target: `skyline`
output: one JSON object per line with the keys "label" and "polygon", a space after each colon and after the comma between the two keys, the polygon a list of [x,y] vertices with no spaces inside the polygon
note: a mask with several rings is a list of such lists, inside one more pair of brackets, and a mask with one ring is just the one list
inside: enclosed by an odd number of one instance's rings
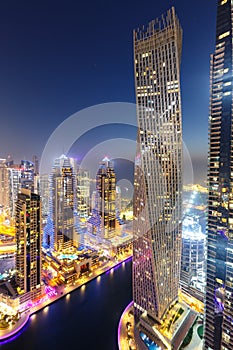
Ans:
{"label": "skyline", "polygon": [[[152,1],[148,1],[141,7],[138,1],[111,3],[89,1],[85,4],[78,4],[73,1],[66,3],[50,1],[49,3],[32,4],[27,1],[19,5],[14,1],[9,4],[0,4],[1,14],[0,42],[2,54],[0,58],[0,67],[2,79],[0,85],[2,100],[0,106],[2,134],[0,145],[2,158],[10,153],[16,161],[25,158],[31,159],[33,153],[40,157],[47,140],[55,128],[70,115],[82,109],[96,104],[110,102],[135,102],[133,74],[133,29],[146,23],[173,5],[180,19],[183,30],[183,50],[181,68],[181,74],[183,125],[184,140],[192,156],[194,171],[198,168],[201,178],[195,177],[195,182],[202,182],[204,169],[207,161],[209,90],[209,71],[210,55],[214,50],[214,37],[216,18],[216,1],[212,5],[194,1],[188,3],[178,1],[166,1],[156,4]],[[207,16],[209,25],[205,26]]]}
{"label": "skyline", "polygon": [[[197,349],[219,350],[233,347],[232,325],[233,283],[233,228],[232,163],[232,22],[233,0],[218,0],[214,27],[206,31],[208,19],[213,17],[207,5],[195,3],[191,9],[184,0],[168,1],[156,6],[152,0],[142,5],[139,0],[115,3],[102,0],[97,4],[92,0],[84,4],[50,0],[31,5],[28,0],[19,6],[14,0],[11,4],[0,5],[9,16],[2,26],[8,34],[7,52],[16,53],[9,56],[8,70],[4,71],[4,54],[0,59],[4,89],[2,110],[8,106],[13,113],[10,118],[2,119],[1,153],[7,146],[15,150],[0,155],[16,163],[0,158],[0,226],[1,230],[0,251],[0,345],[10,342],[16,347],[16,340],[42,309],[44,317],[54,309],[51,304],[65,297],[68,307],[71,294],[78,288],[83,297],[87,286],[94,279],[99,286],[99,296],[104,295],[102,275],[106,273],[113,277],[115,270],[132,258],[130,284],[121,285],[121,290],[132,287],[130,304],[119,307],[117,338],[119,350],[150,348],[177,350],[190,345]],[[62,320],[67,319],[68,332],[63,329],[63,337],[75,337],[74,344],[79,347],[83,333],[77,322],[69,324],[70,311],[64,317],[61,311],[58,317]],[[97,302],[87,317],[98,314],[107,309]],[[185,248],[185,220],[189,227],[189,246]],[[33,343],[37,348],[51,347],[48,341],[41,347],[35,335]],[[124,196],[121,184],[125,180],[123,187],[127,193],[132,189],[133,199]],[[203,230],[205,234],[197,250],[197,237]],[[107,338],[105,330],[96,337]],[[153,15],[144,19],[144,11]],[[77,110],[66,114],[75,105]],[[117,298],[116,293],[111,300],[113,304]],[[118,165],[123,175],[118,176]],[[60,342],[59,348],[68,347]],[[77,308],[78,320],[81,314]],[[214,36],[213,45],[210,34]]]}

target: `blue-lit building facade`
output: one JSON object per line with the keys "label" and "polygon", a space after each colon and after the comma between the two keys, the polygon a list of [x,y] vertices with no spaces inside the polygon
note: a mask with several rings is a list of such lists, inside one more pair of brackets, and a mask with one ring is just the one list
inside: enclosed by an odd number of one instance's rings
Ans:
{"label": "blue-lit building facade", "polygon": [[205,343],[204,348],[217,350],[222,349],[228,350],[233,349],[233,179],[233,170],[232,103],[233,92],[232,85],[232,27],[233,3],[229,0],[219,0],[217,11],[216,45],[214,54],[211,56],[210,101],[209,130],[209,148],[208,181],[209,188],[208,211],[207,266],[206,296],[205,305]]}
{"label": "blue-lit building facade", "polygon": [[192,288],[204,293],[205,285],[205,262],[206,258],[205,251],[206,236],[202,231],[201,225],[199,223],[198,218],[191,216],[185,216],[182,225],[182,245],[181,266],[181,270],[180,283],[183,289],[189,292],[193,289]]}

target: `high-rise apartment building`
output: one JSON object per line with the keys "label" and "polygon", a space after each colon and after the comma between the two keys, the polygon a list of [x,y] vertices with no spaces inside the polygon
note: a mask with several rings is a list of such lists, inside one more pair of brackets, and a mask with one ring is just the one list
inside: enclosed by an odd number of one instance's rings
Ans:
{"label": "high-rise apartment building", "polygon": [[116,186],[116,217],[119,218],[121,213],[121,190],[120,186]]}
{"label": "high-rise apartment building", "polygon": [[202,297],[201,300],[203,300],[204,293],[205,287],[205,269],[206,255],[205,251],[206,241],[206,237],[202,230],[201,226],[195,216],[187,216],[187,214],[183,220],[182,227],[182,244],[181,267],[180,284],[184,290],[191,294],[192,292],[194,293],[197,289],[197,296],[199,290]]}
{"label": "high-rise apartment building", "polygon": [[0,206],[4,206],[2,207],[8,208],[10,203],[9,192],[9,174],[6,163],[6,159],[0,159]]}
{"label": "high-rise apartment building", "polygon": [[17,166],[12,165],[12,166],[8,168],[9,180],[9,199],[10,213],[12,217],[14,215],[15,211],[16,202],[18,198],[18,194],[21,188],[21,171],[19,167]]}
{"label": "high-rise apartment building", "polygon": [[21,170],[21,177],[20,181],[21,183],[21,187],[24,188],[31,190],[34,194],[34,165],[31,161],[25,160],[21,160],[20,168]]}
{"label": "high-rise apartment building", "polygon": [[140,319],[143,315],[147,317],[148,325],[155,324],[161,324],[163,316],[178,298],[181,250],[181,220],[182,188],[182,131],[180,85],[180,69],[182,45],[182,30],[173,7],[166,14],[152,21],[148,25],[134,31],[134,63],[138,129],[137,150],[135,164],[134,201],[134,218],[133,265],[133,293],[135,316],[135,321],[140,323]]}
{"label": "high-rise apartment building", "polygon": [[34,167],[34,175],[38,175],[39,173],[39,161],[37,156],[35,155],[33,155],[32,160]]}
{"label": "high-rise apartment building", "polygon": [[207,250],[207,277],[205,311],[205,343],[204,348],[217,350],[222,349],[229,350],[233,349],[233,165],[232,161],[233,153],[233,128],[232,119],[233,115],[232,102],[233,95],[232,68],[233,61],[232,56],[232,47],[233,3],[229,0],[218,0],[217,14],[216,41],[215,52],[211,55],[210,94],[209,137],[209,153],[208,176],[209,193],[208,206],[208,227]]}
{"label": "high-rise apartment building", "polygon": [[41,267],[42,253],[41,249],[42,239],[41,214],[41,203],[40,196],[33,194],[29,189],[21,189],[21,193],[18,194],[18,199],[16,203],[15,219],[16,223],[16,282],[18,287],[17,290],[22,299],[21,302],[38,297],[41,293]]}
{"label": "high-rise apartment building", "polygon": [[109,238],[115,234],[116,224],[116,212],[115,208],[116,192],[116,175],[114,169],[113,164],[108,158],[104,158],[99,167],[96,177],[96,190],[98,197],[98,202],[97,211],[101,219],[101,234],[103,238]]}
{"label": "high-rise apartment building", "polygon": [[47,219],[49,214],[49,200],[50,196],[49,181],[49,176],[48,174],[44,174],[39,176],[39,193],[42,199],[42,218],[43,222],[46,222]]}
{"label": "high-rise apartment building", "polygon": [[63,155],[60,158],[56,159],[50,177],[50,212],[47,224],[45,230],[44,245],[55,250],[62,250],[72,246],[75,242],[76,239],[75,232],[76,195],[76,185],[74,167],[74,160]]}
{"label": "high-rise apartment building", "polygon": [[77,209],[78,217],[82,218],[86,218],[89,216],[90,210],[90,175],[89,171],[81,168],[78,169],[77,178]]}

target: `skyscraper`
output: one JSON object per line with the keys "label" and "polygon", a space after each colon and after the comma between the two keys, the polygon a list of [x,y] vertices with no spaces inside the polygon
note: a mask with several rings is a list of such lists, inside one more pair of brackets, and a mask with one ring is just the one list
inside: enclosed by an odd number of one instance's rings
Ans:
{"label": "skyscraper", "polygon": [[229,0],[219,0],[217,11],[216,44],[214,53],[211,57],[210,100],[209,131],[209,153],[208,176],[209,193],[208,206],[208,228],[207,251],[207,277],[205,311],[205,349],[213,349],[217,350],[222,349],[228,350],[233,349],[233,193],[233,165],[232,160],[233,154],[232,119],[233,115],[232,108],[232,97],[233,93],[232,82],[232,25],[233,3]]}
{"label": "skyscraper", "polygon": [[39,173],[39,161],[37,156],[35,155],[33,155],[32,160],[32,161],[34,165],[34,175],[38,175]]}
{"label": "skyscraper", "polygon": [[110,159],[104,158],[99,167],[96,177],[96,191],[99,197],[97,210],[99,215],[101,218],[101,230],[103,238],[108,238],[112,236],[115,232],[116,224],[116,213],[115,209],[116,191],[116,176],[114,170],[113,163],[108,160]]}
{"label": "skyscraper", "polygon": [[101,242],[101,238],[106,239],[111,238],[116,235],[116,175],[114,170],[113,163],[108,160],[110,159],[104,158],[102,162],[100,162],[99,168],[96,177],[96,191],[93,192],[92,197],[91,203],[92,209],[91,216],[88,220],[88,232],[99,237]]}
{"label": "skyscraper", "polygon": [[120,186],[116,186],[116,216],[119,220],[120,217],[121,211],[121,190]]}
{"label": "skyscraper", "polygon": [[134,201],[134,230],[133,253],[133,293],[135,317],[137,323],[143,315],[147,316],[148,324],[161,324],[163,317],[168,309],[178,298],[181,249],[181,211],[182,179],[182,132],[180,86],[180,68],[182,44],[182,30],[173,7],[168,12],[145,26],[134,31],[134,63],[138,129],[137,150],[135,164]]}
{"label": "skyscraper", "polygon": [[89,216],[90,210],[90,175],[89,171],[81,168],[78,169],[77,178],[77,212],[79,217],[82,218],[86,218]]}
{"label": "skyscraper", "polygon": [[39,176],[39,193],[41,197],[42,201],[42,218],[43,222],[46,222],[49,214],[49,200],[50,196],[49,185],[49,175],[47,174],[43,174]]}
{"label": "skyscraper", "polygon": [[21,170],[21,176],[20,180],[21,184],[21,188],[23,188],[30,189],[34,194],[34,165],[31,161],[25,160],[21,160],[20,168]]}
{"label": "skyscraper", "polygon": [[41,250],[42,238],[41,215],[41,204],[40,197],[36,194],[31,193],[31,191],[27,189],[22,189],[18,195],[18,199],[16,203],[16,210],[15,214],[16,224],[16,280],[18,293],[23,296],[21,302],[38,297],[41,293],[41,264],[42,254]]}
{"label": "skyscraper", "polygon": [[196,288],[200,293],[198,293],[203,300],[202,294],[205,288],[205,271],[206,253],[205,255],[206,237],[202,231],[201,226],[195,216],[187,216],[187,214],[183,220],[182,227],[182,245],[181,264],[181,268],[180,283],[183,289],[189,293],[193,293]]}
{"label": "skyscraper", "polygon": [[47,224],[45,230],[44,245],[55,250],[62,250],[72,246],[73,244],[78,245],[78,242],[73,242],[76,240],[75,233],[76,233],[75,226],[76,200],[76,185],[73,160],[63,155],[57,159],[56,158],[50,178],[50,212]]}
{"label": "skyscraper", "polygon": [[0,206],[2,206],[6,208],[9,207],[10,202],[9,191],[9,174],[6,163],[6,159],[0,159]]}
{"label": "skyscraper", "polygon": [[8,168],[9,180],[9,198],[10,212],[11,216],[13,216],[15,212],[15,207],[18,196],[18,194],[21,188],[21,171],[19,167],[12,165],[12,166]]}

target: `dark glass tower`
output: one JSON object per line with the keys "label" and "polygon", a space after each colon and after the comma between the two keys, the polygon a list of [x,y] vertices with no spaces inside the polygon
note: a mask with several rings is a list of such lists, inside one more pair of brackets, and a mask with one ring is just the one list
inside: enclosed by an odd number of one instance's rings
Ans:
{"label": "dark glass tower", "polygon": [[208,230],[207,255],[207,278],[205,312],[205,349],[233,349],[233,157],[232,118],[233,114],[232,107],[232,16],[233,5],[231,0],[218,0],[216,39],[216,44],[215,53],[211,56],[210,103],[209,130],[209,166],[208,171],[209,193]]}
{"label": "dark glass tower", "polygon": [[116,175],[114,170],[113,163],[108,160],[110,159],[104,158],[100,164],[96,178],[96,188],[99,199],[98,202],[98,213],[101,218],[101,234],[103,238],[109,238],[115,234],[116,222],[116,210],[115,206],[116,196]]}

